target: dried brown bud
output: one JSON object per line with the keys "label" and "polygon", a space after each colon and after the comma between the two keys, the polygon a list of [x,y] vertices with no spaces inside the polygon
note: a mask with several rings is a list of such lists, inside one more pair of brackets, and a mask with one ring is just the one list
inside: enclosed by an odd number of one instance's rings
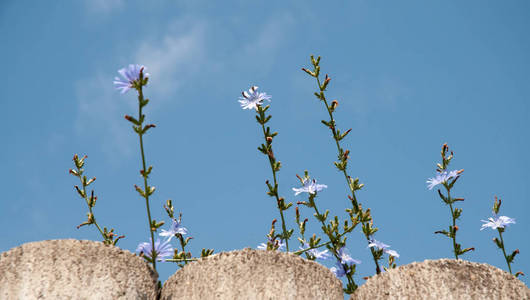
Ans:
{"label": "dried brown bud", "polygon": [[269,143],[272,143],[273,138],[269,136],[270,137],[266,137],[266,141]]}
{"label": "dried brown bud", "polygon": [[459,230],[459,228],[456,224],[454,227],[454,230],[455,232]]}
{"label": "dried brown bud", "polygon": [[333,100],[331,104],[331,108],[334,109],[337,107],[338,107],[338,101],[337,100]]}

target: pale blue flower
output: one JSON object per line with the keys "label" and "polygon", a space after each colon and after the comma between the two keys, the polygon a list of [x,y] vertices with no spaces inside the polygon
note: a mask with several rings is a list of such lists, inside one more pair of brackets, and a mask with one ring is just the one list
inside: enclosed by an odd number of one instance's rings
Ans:
{"label": "pale blue flower", "polygon": [[[165,261],[164,257],[169,257],[173,256],[174,249],[171,247],[169,238],[161,242],[158,238],[155,242],[155,251],[157,260],[161,261]],[[137,253],[141,253],[145,256],[152,259],[153,256],[152,253],[153,248],[151,242],[145,242],[139,244],[136,250]]]}
{"label": "pale blue flower", "polygon": [[516,224],[515,219],[507,217],[508,216],[501,216],[497,217],[492,217],[488,218],[488,221],[482,220],[480,220],[486,224],[482,224],[481,230],[482,230],[489,227],[493,229],[494,230],[498,228],[504,228],[510,224]]}
{"label": "pale blue flower", "polygon": [[182,226],[180,220],[172,219],[172,223],[169,231],[167,231],[163,229],[162,228],[161,233],[158,234],[161,236],[168,237],[168,240],[170,240],[177,234],[185,235],[189,232],[186,228]]}
{"label": "pale blue flower", "polygon": [[310,194],[314,194],[317,192],[319,192],[325,188],[327,188],[327,185],[321,184],[317,184],[315,179],[304,178],[303,181],[303,186],[300,188],[292,188],[293,191],[295,191],[295,196],[301,193],[305,192]]}
{"label": "pale blue flower", "polygon": [[390,246],[374,239],[371,239],[369,242],[368,247],[375,247],[379,249],[379,250],[384,249],[382,250],[389,248]]}
{"label": "pale blue flower", "polygon": [[342,247],[337,251],[338,257],[339,255],[339,260],[337,260],[336,265],[330,269],[337,277],[341,277],[345,275],[346,271],[345,266],[350,266],[354,264],[359,264],[362,262],[361,261],[353,259],[348,253],[348,252],[347,248],[343,247]]}
{"label": "pale blue flower", "polygon": [[385,249],[384,252],[391,256],[398,258],[399,258],[400,255],[397,252],[397,251],[389,249]]}
{"label": "pale blue flower", "polygon": [[119,74],[124,78],[115,77],[114,84],[117,89],[121,90],[121,94],[126,93],[129,89],[134,88],[134,83],[139,80],[140,72],[143,68],[143,78],[148,78],[150,74],[145,72],[146,68],[142,65],[134,64],[130,64],[128,67],[118,70]]}
{"label": "pale blue flower", "polygon": [[[319,250],[315,248],[307,251],[305,252],[308,253],[315,258],[324,260],[328,258],[329,256],[328,249],[320,251]],[[302,250],[304,250],[310,248],[310,247],[308,243],[304,243],[304,247],[298,247]]]}
{"label": "pale blue flower", "polygon": [[247,91],[243,91],[242,93],[243,97],[240,97],[238,101],[240,102],[242,108],[245,109],[257,109],[257,106],[262,104],[263,101],[266,100],[270,101],[271,96],[270,96],[265,93],[261,93],[257,92],[258,87],[257,86],[253,86],[249,89],[248,93]]}
{"label": "pale blue flower", "polygon": [[438,172],[434,178],[429,178],[427,181],[429,190],[432,190],[436,185],[440,184],[445,183],[450,179],[459,176],[459,174],[458,170],[449,171],[445,170],[441,171],[443,172]]}
{"label": "pale blue flower", "polygon": [[372,238],[369,242],[368,247],[375,247],[379,250],[383,250],[383,252],[395,257],[399,257],[399,255],[396,250],[387,249],[391,246],[376,240]]}
{"label": "pale blue flower", "polygon": [[354,259],[349,255],[347,248],[343,247],[341,247],[338,251],[337,253],[340,259],[340,263],[347,265],[358,264],[362,263],[361,262],[361,261]]}
{"label": "pale blue flower", "polygon": [[[278,246],[277,250],[280,251],[285,247],[285,243],[278,239],[275,243],[277,243]],[[257,246],[258,251],[259,250],[267,250],[267,243],[262,243]],[[272,241],[269,237],[269,242],[273,242]]]}
{"label": "pale blue flower", "polygon": [[334,273],[338,278],[343,277],[346,273],[346,271],[343,265],[338,261],[337,261],[335,266],[331,268],[330,267],[330,271]]}

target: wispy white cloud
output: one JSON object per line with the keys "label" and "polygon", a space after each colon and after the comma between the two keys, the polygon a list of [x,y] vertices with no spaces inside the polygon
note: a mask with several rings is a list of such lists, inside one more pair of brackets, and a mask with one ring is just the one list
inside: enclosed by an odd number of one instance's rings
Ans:
{"label": "wispy white cloud", "polygon": [[199,71],[204,70],[207,63],[206,46],[206,23],[196,20],[182,19],[172,23],[164,35],[160,37],[149,38],[141,42],[134,56],[134,61],[145,65],[151,75],[150,79],[157,82],[149,87],[150,91],[156,96],[160,96],[160,100],[167,99],[167,96],[176,91],[182,86],[188,84]]}
{"label": "wispy white cloud", "polygon": [[80,80],[76,84],[76,92],[78,105],[77,116],[75,123],[75,130],[77,135],[84,138],[88,141],[101,146],[101,150],[106,154],[110,161],[115,161],[111,158],[117,155],[123,155],[128,156],[132,155],[131,147],[126,146],[132,144],[134,136],[128,123],[122,118],[127,113],[132,114],[135,110],[136,99],[128,95],[121,95],[114,88],[112,84],[113,77],[109,75],[97,74],[93,78]]}
{"label": "wispy white cloud", "polygon": [[[138,42],[137,51],[130,52],[129,63],[137,63],[145,65],[151,75],[149,79],[157,84],[151,84],[146,87],[150,97],[156,97],[157,101],[148,106],[150,110],[155,110],[160,108],[164,101],[181,86],[188,84],[199,71],[203,69],[205,56],[205,23],[198,21],[193,23],[188,20],[182,20],[171,23],[163,35],[146,37]],[[120,155],[128,157],[132,155],[132,149],[128,145],[134,144],[134,136],[130,131],[130,124],[123,119],[123,114],[133,114],[137,108],[136,98],[130,95],[135,93],[133,90],[122,96],[114,88],[112,83],[113,79],[119,73],[107,74],[97,70],[97,73],[90,78],[81,79],[76,82],[76,92],[78,107],[75,129],[78,136],[97,142],[105,153],[111,162],[116,155]]]}
{"label": "wispy white cloud", "polygon": [[[263,25],[255,36],[255,39],[248,42],[243,49],[243,51],[235,58],[248,64],[248,61],[252,61],[254,65],[259,65],[262,72],[268,72],[276,58],[279,50],[284,47],[289,35],[292,31],[295,20],[290,13],[285,12],[271,16]],[[245,59],[241,60],[242,55]]]}
{"label": "wispy white cloud", "polygon": [[95,14],[100,14],[107,15],[122,8],[124,4],[124,0],[86,0],[84,1],[85,9],[86,7],[88,13]]}

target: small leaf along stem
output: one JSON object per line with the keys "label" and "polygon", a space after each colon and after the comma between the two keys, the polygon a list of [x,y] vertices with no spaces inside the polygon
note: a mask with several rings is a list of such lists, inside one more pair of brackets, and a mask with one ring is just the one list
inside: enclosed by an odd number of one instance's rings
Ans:
{"label": "small leaf along stem", "polygon": [[497,228],[498,232],[499,232],[500,242],[502,246],[501,249],[502,247],[503,254],[505,259],[507,263],[510,274],[513,274],[512,271],[509,259],[506,253],[503,239],[502,235],[502,231],[501,228]]}
{"label": "small leaf along stem", "polygon": [[[324,124],[330,128],[337,148],[339,158],[341,162],[336,164],[337,167],[343,174],[351,193],[350,199],[353,207],[353,212],[357,214],[363,211],[357,200],[354,187],[351,178],[347,173],[347,154],[340,145],[340,139],[344,138],[350,131],[346,131],[344,134],[340,135],[336,128],[336,123],[332,113],[338,104],[334,103],[330,106],[325,96],[325,91],[330,79],[327,75],[323,85],[322,85],[319,77],[320,69],[319,63],[320,57],[315,60],[313,56],[311,56],[311,60],[314,67],[314,71],[310,71],[304,68],[302,69],[308,74],[316,79],[320,91],[314,94],[324,103],[330,119],[328,122],[323,121]],[[361,219],[362,226],[369,229],[363,232],[368,243],[370,240],[371,232],[375,233],[378,229],[372,227],[373,220],[371,216],[369,220],[362,218]],[[381,269],[378,262],[377,256],[374,249],[370,248],[371,253],[376,267],[376,273],[381,274]]]}
{"label": "small leaf along stem", "polygon": [[273,176],[273,188],[274,192],[273,194],[277,202],[277,206],[280,213],[281,220],[282,226],[282,239],[285,240],[286,250],[289,253],[289,246],[288,242],[289,238],[286,226],[285,218],[283,213],[284,207],[283,198],[279,197],[278,192],[278,188],[277,175],[278,167],[276,167],[277,162],[276,161],[272,149],[272,139],[274,136],[270,134],[270,128],[265,129],[265,123],[270,120],[270,116],[265,118],[265,112],[268,107],[264,108],[260,105],[257,106],[258,116],[257,115],[258,121],[261,125],[264,137],[265,143],[262,145],[267,145],[266,150],[262,152],[267,155],[270,165]]}
{"label": "small leaf along stem", "polygon": [[[149,185],[147,180],[148,176],[148,172],[146,166],[146,161],[143,142],[143,135],[145,131],[143,127],[144,116],[142,113],[142,108],[148,103],[144,99],[142,87],[143,87],[143,84],[139,84],[137,90],[138,90],[139,110],[139,124],[136,131],[138,133],[142,162],[142,169],[141,174],[143,178],[144,184],[144,195],[147,213],[148,221],[148,226],[150,233],[152,249],[152,260],[153,268],[156,272],[156,258],[157,254],[155,250],[154,231],[153,233],[152,222],[149,201],[149,196],[151,193]],[[141,70],[140,75],[140,83],[144,82],[143,81],[143,73]]]}

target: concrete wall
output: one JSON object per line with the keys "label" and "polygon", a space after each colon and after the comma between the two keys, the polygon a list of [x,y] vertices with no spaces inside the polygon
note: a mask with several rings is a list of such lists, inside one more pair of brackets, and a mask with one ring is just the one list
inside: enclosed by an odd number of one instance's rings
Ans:
{"label": "concrete wall", "polygon": [[144,260],[125,250],[112,246],[107,246],[100,242],[72,240],[53,240],[28,243],[5,252],[0,255],[0,300],[21,299],[156,299],[157,290],[156,285],[158,276]]}
{"label": "concrete wall", "polygon": [[[66,240],[52,240],[25,244],[0,254],[0,299],[137,299],[148,300],[157,298],[157,275],[143,259],[125,250],[92,241]],[[289,253],[245,249],[237,251],[220,253],[189,264],[178,271],[166,281],[161,292],[161,300],[193,299],[344,299],[341,282],[324,266]],[[370,278],[349,299],[526,299],[530,300],[530,290],[522,282],[506,272],[489,265],[459,260],[440,259],[408,264]]]}
{"label": "concrete wall", "polygon": [[487,264],[483,264],[460,260],[444,259],[438,260],[427,260],[423,262],[408,264],[370,278],[351,296],[350,300],[365,299],[467,299],[503,299],[530,300],[530,290],[526,285],[509,273]]}

